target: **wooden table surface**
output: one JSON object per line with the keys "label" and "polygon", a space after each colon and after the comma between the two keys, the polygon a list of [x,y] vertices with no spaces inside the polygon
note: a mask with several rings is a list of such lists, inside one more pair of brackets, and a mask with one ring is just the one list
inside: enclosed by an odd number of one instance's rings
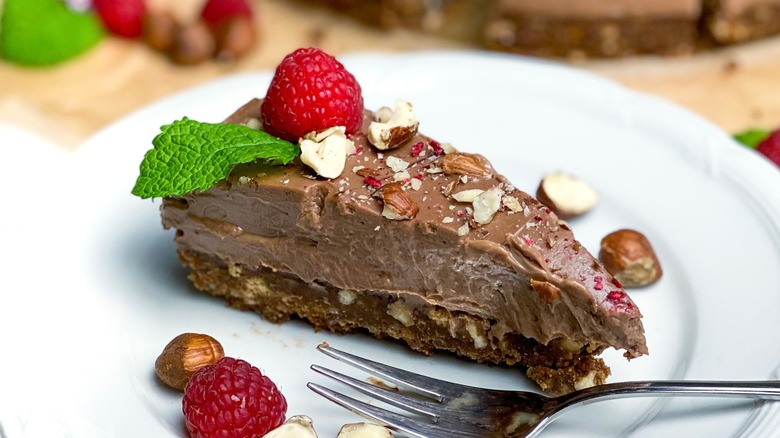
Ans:
{"label": "wooden table surface", "polygon": [[[257,6],[256,23],[260,32],[260,40],[250,55],[233,64],[211,62],[194,67],[177,67],[139,42],[108,38],[81,57],[53,68],[39,69],[23,68],[0,62],[0,124],[12,125],[33,131],[71,151],[108,124],[139,108],[173,93],[227,74],[273,68],[284,55],[301,46],[316,45],[335,55],[366,51],[393,52],[442,49],[479,49],[466,44],[406,31],[383,31],[365,26],[342,16],[277,0],[255,0]],[[574,66],[612,79],[633,89],[663,97],[690,109],[730,132],[756,126],[780,127],[780,37],[714,52],[681,58],[648,57],[608,61],[589,61]],[[201,0],[150,0],[176,9],[175,13],[184,18],[198,10]],[[266,90],[254,90],[254,95],[261,95]]]}

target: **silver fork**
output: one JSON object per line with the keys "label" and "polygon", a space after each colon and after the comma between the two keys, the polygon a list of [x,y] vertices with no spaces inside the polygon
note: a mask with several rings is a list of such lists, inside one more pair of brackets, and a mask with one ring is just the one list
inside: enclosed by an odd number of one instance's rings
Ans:
{"label": "silver fork", "polygon": [[347,409],[414,437],[425,438],[466,437],[533,437],[548,425],[566,409],[578,404],[610,399],[643,396],[694,396],[739,397],[769,400],[780,400],[780,381],[644,381],[613,383],[579,390],[562,396],[550,397],[532,392],[520,391],[493,390],[463,385],[432,378],[396,368],[335,349],[325,343],[316,348],[328,356],[347,363],[382,379],[398,384],[408,390],[403,392],[365,382],[315,364],[310,367],[315,371],[343,383],[367,395],[412,413],[412,416],[403,415],[344,395],[312,382],[306,385],[315,392]]}

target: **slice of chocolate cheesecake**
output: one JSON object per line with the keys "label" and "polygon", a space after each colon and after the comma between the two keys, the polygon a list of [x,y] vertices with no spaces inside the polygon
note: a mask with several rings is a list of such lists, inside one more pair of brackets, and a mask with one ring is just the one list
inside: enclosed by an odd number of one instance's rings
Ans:
{"label": "slice of chocolate cheesecake", "polygon": [[[175,241],[180,259],[191,271],[190,278],[197,289],[225,298],[234,307],[253,310],[274,323],[296,318],[307,320],[316,328],[339,332],[366,331],[380,338],[395,338],[426,354],[442,349],[482,362],[526,366],[528,376],[549,393],[558,394],[604,382],[610,370],[597,355],[608,347],[625,350],[627,359],[647,354],[640,312],[621,286],[575,238],[570,229],[543,204],[513,186],[480,155],[460,153],[412,130],[376,130],[372,123],[387,116],[366,112],[362,131],[350,137],[356,147],[337,178],[322,178],[298,160],[287,166],[248,164],[236,166],[229,177],[206,190],[164,198],[162,213],[164,227],[176,229]],[[252,100],[229,117],[225,122],[259,127],[261,100]],[[371,143],[384,142],[388,150],[379,150]]]}

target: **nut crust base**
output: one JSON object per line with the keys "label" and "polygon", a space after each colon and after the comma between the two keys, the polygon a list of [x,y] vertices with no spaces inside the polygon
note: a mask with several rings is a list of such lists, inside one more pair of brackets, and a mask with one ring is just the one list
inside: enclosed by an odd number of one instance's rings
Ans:
{"label": "nut crust base", "polygon": [[380,339],[390,338],[404,341],[413,349],[429,355],[438,350],[447,351],[480,362],[503,365],[519,365],[526,368],[528,377],[537,383],[543,391],[555,395],[567,393],[585,386],[603,384],[611,370],[597,356],[605,347],[575,346],[564,340],[544,345],[518,334],[508,334],[500,339],[490,336],[491,321],[474,315],[450,312],[442,307],[432,305],[412,295],[398,294],[381,291],[344,291],[326,284],[308,284],[296,277],[264,268],[256,269],[241,265],[229,264],[213,256],[180,248],[178,255],[182,263],[191,269],[190,279],[196,288],[211,295],[224,297],[232,308],[255,311],[268,321],[279,323],[295,318],[307,320],[318,330],[327,330],[338,333],[365,331]]}

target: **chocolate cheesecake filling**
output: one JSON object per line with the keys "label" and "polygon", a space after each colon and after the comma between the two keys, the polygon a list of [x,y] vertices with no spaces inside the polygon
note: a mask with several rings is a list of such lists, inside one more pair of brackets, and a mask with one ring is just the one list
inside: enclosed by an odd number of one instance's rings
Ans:
{"label": "chocolate cheesecake filling", "polygon": [[[640,311],[621,287],[574,237],[570,229],[544,205],[513,186],[480,157],[473,158],[486,167],[484,175],[468,175],[447,168],[443,146],[419,134],[394,151],[376,151],[361,133],[353,138],[358,152],[349,156],[341,177],[322,180],[304,165],[272,166],[257,164],[238,166],[227,179],[206,191],[164,199],[162,214],[164,227],[177,229],[175,240],[183,262],[192,268],[195,287],[217,295],[225,295],[234,306],[254,309],[270,320],[281,321],[295,315],[312,321],[316,327],[344,332],[363,327],[379,336],[401,338],[418,350],[448,349],[478,360],[562,368],[594,360],[592,355],[609,346],[625,350],[626,357],[633,358],[647,353]],[[383,216],[383,202],[377,193],[391,184],[399,185],[420,210],[410,220],[393,220]],[[475,222],[476,206],[454,195],[469,190],[492,191],[501,202],[491,221]],[[246,123],[259,118],[260,100],[252,100],[226,120],[230,123]],[[522,360],[533,351],[545,360]],[[367,112],[363,132],[367,132],[373,115]],[[564,355],[566,360],[553,360],[554,355]],[[371,319],[382,326],[371,327]]]}

